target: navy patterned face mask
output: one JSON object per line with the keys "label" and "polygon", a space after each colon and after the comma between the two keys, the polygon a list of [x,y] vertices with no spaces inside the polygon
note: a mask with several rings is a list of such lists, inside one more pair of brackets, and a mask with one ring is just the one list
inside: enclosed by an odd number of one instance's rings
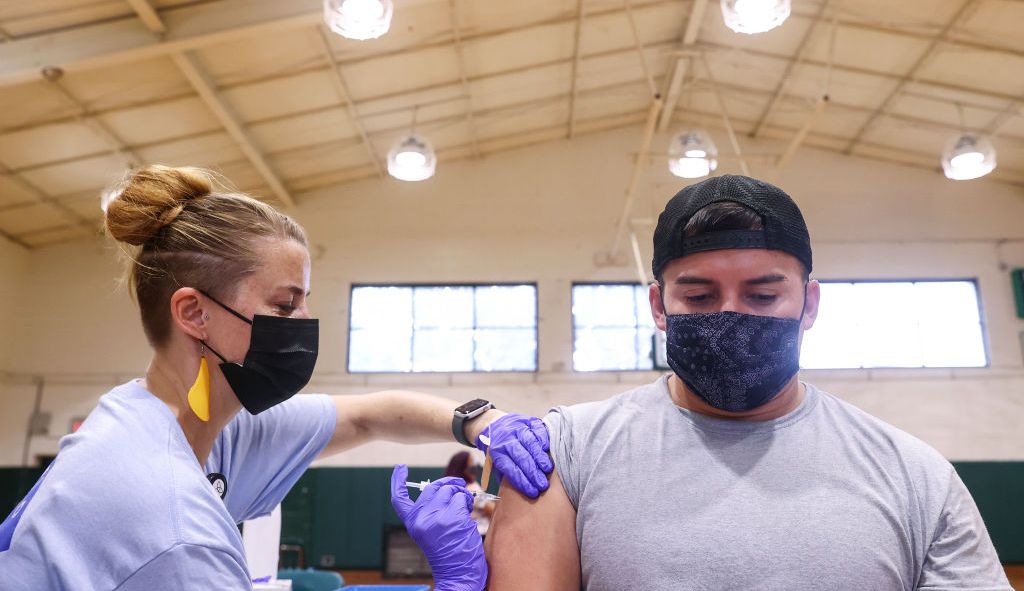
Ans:
{"label": "navy patterned face mask", "polygon": [[736,312],[667,315],[667,360],[676,375],[700,398],[717,409],[734,412],[748,411],[769,402],[799,370],[799,349],[800,319],[750,315]]}

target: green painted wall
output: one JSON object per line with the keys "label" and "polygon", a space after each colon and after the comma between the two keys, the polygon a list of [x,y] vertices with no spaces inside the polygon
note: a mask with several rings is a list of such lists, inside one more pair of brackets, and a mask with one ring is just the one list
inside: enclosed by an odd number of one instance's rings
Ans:
{"label": "green painted wall", "polygon": [[[311,468],[304,474],[283,503],[282,542],[304,545],[308,564],[314,566],[330,563],[342,568],[378,569],[382,567],[383,531],[386,526],[401,524],[390,505],[390,467]],[[1002,561],[1006,563],[1024,563],[1024,462],[953,462],[977,502]],[[0,468],[0,515],[6,515],[40,474],[41,470],[31,469],[23,474],[19,468]],[[443,467],[412,467],[410,471],[410,480],[436,479],[443,473]]]}

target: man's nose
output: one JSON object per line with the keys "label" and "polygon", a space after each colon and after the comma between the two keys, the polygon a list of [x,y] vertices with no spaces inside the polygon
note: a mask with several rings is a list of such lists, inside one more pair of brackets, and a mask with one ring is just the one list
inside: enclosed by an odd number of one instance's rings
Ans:
{"label": "man's nose", "polygon": [[742,312],[740,299],[737,294],[723,294],[721,300],[721,304],[718,310],[720,312]]}

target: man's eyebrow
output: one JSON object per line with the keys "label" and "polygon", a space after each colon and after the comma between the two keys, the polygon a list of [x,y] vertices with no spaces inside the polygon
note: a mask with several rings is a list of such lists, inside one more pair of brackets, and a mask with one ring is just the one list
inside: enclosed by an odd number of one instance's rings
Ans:
{"label": "man's eyebrow", "polygon": [[772,273],[744,281],[745,284],[750,285],[759,285],[771,283],[785,282],[788,278],[786,276],[778,273]]}
{"label": "man's eyebrow", "polygon": [[304,291],[301,287],[293,285],[289,285],[286,289],[290,292],[295,295],[304,295],[308,298],[312,291]]}
{"label": "man's eyebrow", "polygon": [[706,278],[691,276],[680,276],[675,279],[674,283],[677,285],[690,285],[694,284],[699,285],[710,285],[714,283],[712,280]]}

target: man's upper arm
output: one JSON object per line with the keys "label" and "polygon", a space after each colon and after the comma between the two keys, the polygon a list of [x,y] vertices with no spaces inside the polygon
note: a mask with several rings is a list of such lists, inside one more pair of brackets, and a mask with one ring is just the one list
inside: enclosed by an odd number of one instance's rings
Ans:
{"label": "man's upper arm", "polygon": [[501,500],[492,519],[485,545],[490,572],[488,588],[492,591],[522,590],[543,591],[579,591],[581,581],[579,552],[576,534],[576,512],[566,494],[556,469],[550,476],[550,488],[537,499],[531,500],[515,490],[505,482],[500,489]]}

